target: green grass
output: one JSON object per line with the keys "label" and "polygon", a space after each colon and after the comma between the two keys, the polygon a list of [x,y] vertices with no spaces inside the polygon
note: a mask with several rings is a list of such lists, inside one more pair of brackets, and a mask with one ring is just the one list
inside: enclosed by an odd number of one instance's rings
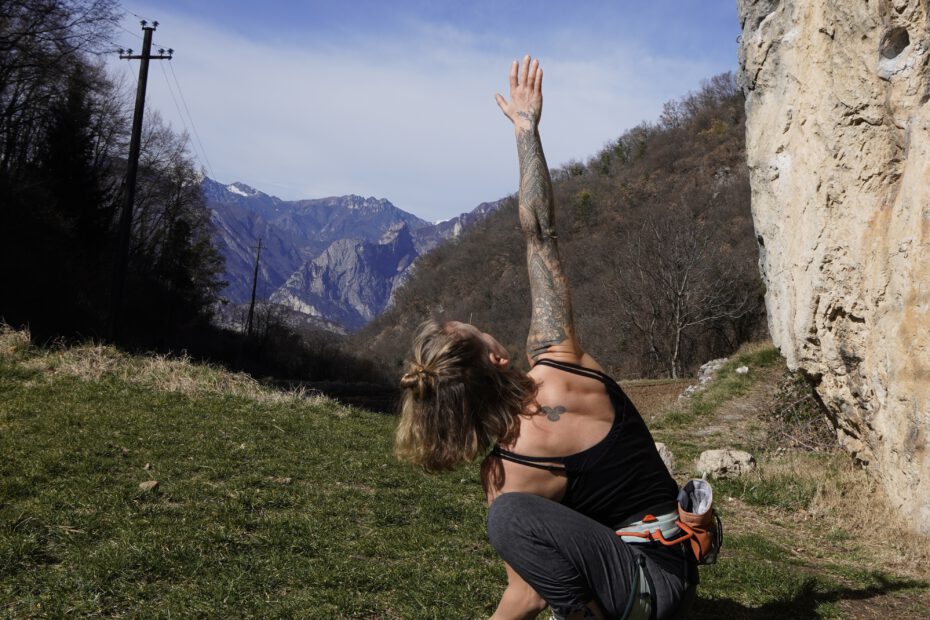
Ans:
{"label": "green grass", "polygon": [[[505,574],[485,539],[483,498],[475,468],[432,478],[395,462],[390,451],[393,419],[320,400],[274,404],[218,395],[192,397],[106,379],[89,382],[63,376],[26,385],[36,374],[6,362],[0,369],[0,571],[0,613],[10,617],[131,614],[158,615],[444,618],[468,618],[490,614]],[[137,485],[151,478],[161,483],[157,492],[143,495]]]}
{"label": "green grass", "polygon": [[[757,372],[761,369],[780,365],[782,361],[779,351],[772,345],[758,348],[749,348],[739,352],[728,360],[720,370],[716,378],[706,390],[698,393],[691,399],[690,412],[693,416],[698,417],[706,416],[713,413],[722,403],[746,393],[756,380]],[[750,370],[745,374],[740,374],[735,371],[744,365]]]}
{"label": "green grass", "polygon": [[[0,617],[257,617],[447,619],[488,617],[504,587],[504,568],[486,541],[484,504],[476,466],[432,477],[396,462],[392,454],[393,418],[341,406],[325,399],[274,396],[215,369],[126,357],[101,348],[74,353],[37,351],[0,336]],[[841,614],[837,602],[871,592],[922,591],[927,586],[828,558],[826,568],[791,552],[791,542],[745,531],[727,535],[720,563],[702,569],[702,587],[692,618],[834,617]],[[790,511],[810,501],[810,487],[763,475],[740,482],[717,483],[717,498],[729,495],[771,509]],[[158,491],[143,494],[138,483],[151,479],[159,481]],[[724,521],[734,524],[724,502]],[[829,536],[842,543],[840,529]]]}
{"label": "green grass", "polygon": [[810,478],[783,474],[765,475],[750,474],[734,479],[718,480],[713,483],[716,497],[725,496],[737,498],[752,506],[776,507],[786,511],[796,511],[808,507],[817,490],[816,481]]}
{"label": "green grass", "polygon": [[[776,619],[781,618],[839,618],[848,617],[839,604],[844,601],[856,601],[884,595],[917,594],[910,604],[912,613],[902,615],[898,607],[895,618],[925,618],[928,611],[927,583],[899,577],[866,567],[853,568],[840,564],[822,564],[813,558],[804,558],[790,550],[797,542],[789,538],[776,541],[759,534],[729,535],[725,540],[726,556],[716,565],[702,570],[700,591],[701,597],[696,603],[690,617],[695,619],[730,618]],[[875,614],[859,617],[880,617]]]}

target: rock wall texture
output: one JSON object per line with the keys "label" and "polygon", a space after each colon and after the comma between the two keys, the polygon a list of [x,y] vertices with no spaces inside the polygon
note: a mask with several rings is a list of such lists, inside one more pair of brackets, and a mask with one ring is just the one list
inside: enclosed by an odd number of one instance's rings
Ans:
{"label": "rock wall texture", "polygon": [[753,216],[758,237],[771,335],[792,368],[800,368],[819,380],[818,392],[833,417],[841,443],[880,477],[892,502],[923,532],[930,532],[930,201],[930,0],[737,0],[741,24],[740,81],[746,95],[748,163],[751,171]]}

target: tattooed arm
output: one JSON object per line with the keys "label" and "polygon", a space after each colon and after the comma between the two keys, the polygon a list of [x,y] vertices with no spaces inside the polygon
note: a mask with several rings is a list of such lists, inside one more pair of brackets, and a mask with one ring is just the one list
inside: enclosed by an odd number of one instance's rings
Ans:
{"label": "tattooed arm", "polygon": [[526,56],[522,67],[514,60],[510,73],[510,102],[498,93],[497,102],[506,116],[514,123],[520,168],[519,218],[527,243],[527,257],[532,299],[532,317],[527,343],[528,354],[535,362],[546,352],[580,355],[575,337],[569,285],[563,271],[558,251],[553,212],[553,197],[550,177],[543,151],[538,130],[542,107],[542,71],[537,60],[530,61],[530,57]]}

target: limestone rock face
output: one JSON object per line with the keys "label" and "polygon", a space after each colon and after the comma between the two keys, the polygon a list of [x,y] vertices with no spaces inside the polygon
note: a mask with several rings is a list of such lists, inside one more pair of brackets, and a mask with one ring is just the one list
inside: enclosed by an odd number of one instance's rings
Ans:
{"label": "limestone rock face", "polygon": [[740,52],[740,81],[747,98],[747,154],[751,173],[753,218],[758,237],[771,335],[792,369],[800,368],[820,380],[818,391],[834,420],[841,443],[880,477],[890,498],[920,531],[930,532],[930,217],[930,4],[927,0],[737,0],[742,29]]}

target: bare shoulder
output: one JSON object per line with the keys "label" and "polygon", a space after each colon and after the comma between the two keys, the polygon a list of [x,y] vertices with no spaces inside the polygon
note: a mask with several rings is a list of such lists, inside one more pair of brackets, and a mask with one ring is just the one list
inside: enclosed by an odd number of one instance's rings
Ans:
{"label": "bare shoulder", "polygon": [[600,372],[605,372],[600,364],[589,354],[581,350],[579,346],[573,348],[551,349],[538,357],[534,362],[534,366],[529,373],[533,378],[548,376],[554,372],[562,372],[544,364],[538,364],[543,360],[550,360],[593,370]]}

